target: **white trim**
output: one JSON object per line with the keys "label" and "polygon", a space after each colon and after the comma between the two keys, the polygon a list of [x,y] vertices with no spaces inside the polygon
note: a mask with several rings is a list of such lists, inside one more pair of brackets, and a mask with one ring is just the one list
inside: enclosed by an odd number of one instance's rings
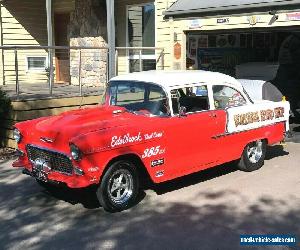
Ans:
{"label": "white trim", "polygon": [[209,100],[210,110],[214,110],[216,109],[215,107],[213,93],[212,86],[214,85],[207,85],[208,95]]}
{"label": "white trim", "polygon": [[178,70],[174,71],[163,71],[156,70],[152,71],[137,72],[125,75],[121,75],[113,78],[112,80],[117,80],[140,81],[145,81],[155,83],[159,85],[164,86],[169,89],[175,88],[179,86],[184,86],[193,85],[197,82],[204,82],[209,85],[222,84],[226,84],[231,85],[235,88],[243,92],[243,88],[240,82],[239,82],[234,78],[230,76],[221,73],[197,70],[187,71],[189,70],[182,71]]}
{"label": "white trim", "polygon": [[[142,55],[142,60],[149,60],[153,59],[154,60],[156,59],[156,55],[154,54],[152,55]],[[130,60],[137,60],[139,59],[139,55],[131,55],[127,58]]]}
{"label": "white trim", "polygon": [[[231,133],[251,130],[265,126],[268,126],[280,122],[286,122],[289,120],[289,116],[290,106],[289,102],[282,102],[262,101],[262,102],[249,105],[227,108],[227,119],[228,117],[227,126],[227,133]],[[250,121],[246,124],[236,124],[235,120],[236,116],[245,115],[251,112],[257,113],[258,121]],[[273,116],[269,119],[266,120],[262,119],[261,111],[269,111],[273,112]],[[282,117],[276,117],[273,111],[277,108],[283,108],[284,112]]]}

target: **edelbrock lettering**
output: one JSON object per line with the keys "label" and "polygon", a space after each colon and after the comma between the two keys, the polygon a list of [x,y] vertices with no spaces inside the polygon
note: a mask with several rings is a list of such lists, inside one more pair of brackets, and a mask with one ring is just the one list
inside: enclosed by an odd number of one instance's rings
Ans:
{"label": "edelbrock lettering", "polygon": [[111,142],[111,146],[112,148],[117,146],[129,144],[129,143],[140,142],[142,141],[142,137],[140,131],[139,134],[134,136],[130,135],[130,133],[125,134],[127,135],[119,136],[113,136]]}

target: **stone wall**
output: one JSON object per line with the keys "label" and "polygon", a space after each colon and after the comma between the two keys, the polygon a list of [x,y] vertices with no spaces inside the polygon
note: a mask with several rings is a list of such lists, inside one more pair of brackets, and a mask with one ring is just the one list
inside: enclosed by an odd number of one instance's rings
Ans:
{"label": "stone wall", "polygon": [[[75,9],[70,16],[70,46],[95,47],[106,47],[107,45],[106,39],[107,35],[106,20],[106,11],[105,0],[75,0]],[[104,86],[106,82],[107,66],[107,50],[99,49],[83,49],[81,59],[81,82],[85,85],[89,85]],[[70,54],[70,63],[71,83],[77,85],[79,82],[79,50],[72,50]]]}

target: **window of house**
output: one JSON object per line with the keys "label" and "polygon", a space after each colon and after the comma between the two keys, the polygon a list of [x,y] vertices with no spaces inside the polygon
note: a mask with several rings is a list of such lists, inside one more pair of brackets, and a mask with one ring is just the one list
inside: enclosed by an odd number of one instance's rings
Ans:
{"label": "window of house", "polygon": [[213,93],[214,103],[216,109],[223,109],[234,106],[240,106],[246,104],[246,100],[245,99],[240,92],[228,86],[222,85],[216,85],[211,89],[213,89]]}
{"label": "window of house", "polygon": [[46,69],[47,65],[47,57],[43,56],[27,56],[27,70],[30,71],[44,71]]}
{"label": "window of house", "polygon": [[189,87],[171,90],[171,95],[173,112],[176,116],[179,112],[180,107],[185,107],[187,113],[193,113],[202,111],[209,110],[209,101],[207,87],[206,85],[200,85],[202,86],[194,87]]}
{"label": "window of house", "polygon": [[[127,35],[128,33],[128,47],[155,47],[155,10],[154,3],[148,3],[146,4],[129,6],[127,10],[128,20]],[[136,72],[142,69],[143,71],[156,69],[156,63],[155,50],[142,50],[141,56],[139,53],[139,50],[134,50],[132,49],[128,51],[129,57],[129,72]],[[140,65],[140,56],[141,58],[141,65]]]}

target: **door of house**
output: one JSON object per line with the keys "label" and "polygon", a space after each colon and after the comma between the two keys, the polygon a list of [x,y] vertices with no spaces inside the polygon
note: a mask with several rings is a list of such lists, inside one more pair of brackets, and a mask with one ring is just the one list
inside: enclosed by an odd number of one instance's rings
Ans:
{"label": "door of house", "polygon": [[[70,60],[69,51],[64,49],[59,49],[55,51],[55,56],[56,78],[56,82],[59,83],[69,83],[70,81]],[[58,46],[69,46],[68,31],[68,29],[70,21],[70,16],[67,12],[63,14],[55,14],[54,21],[55,27],[55,45]]]}

